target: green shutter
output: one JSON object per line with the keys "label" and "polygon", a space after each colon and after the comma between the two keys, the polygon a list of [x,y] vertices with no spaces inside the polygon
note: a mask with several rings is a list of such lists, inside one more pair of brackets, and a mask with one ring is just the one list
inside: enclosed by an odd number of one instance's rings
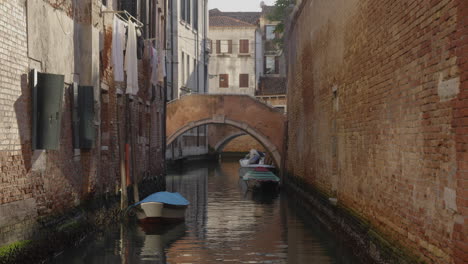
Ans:
{"label": "green shutter", "polygon": [[33,149],[43,149],[56,150],[59,148],[59,144],[61,121],[61,113],[64,85],[64,76],[44,73],[37,73],[37,79],[35,79],[35,75],[33,71],[32,81],[33,95]]}
{"label": "green shutter", "polygon": [[78,105],[79,127],[79,147],[85,149],[89,149],[94,147],[95,136],[94,115],[94,88],[91,86],[79,86],[78,95]]}

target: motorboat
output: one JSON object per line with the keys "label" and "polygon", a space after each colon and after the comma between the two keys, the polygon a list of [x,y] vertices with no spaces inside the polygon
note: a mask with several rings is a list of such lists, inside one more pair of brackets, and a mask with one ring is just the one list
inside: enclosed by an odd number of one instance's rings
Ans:
{"label": "motorboat", "polygon": [[169,222],[176,222],[183,221],[185,217],[185,212],[187,208],[190,203],[182,195],[178,193],[164,192],[158,192],[150,195],[141,201],[137,203],[132,206],[136,212],[136,215],[140,222],[146,223]]}
{"label": "motorboat", "polygon": [[273,165],[265,164],[265,155],[262,153],[254,149],[252,149],[244,158],[239,160],[241,167],[250,168],[258,168],[256,167],[269,168],[271,169],[276,168]]}
{"label": "motorboat", "polygon": [[279,186],[280,180],[275,174],[266,168],[258,167],[257,167],[245,173],[245,174],[242,178],[247,185],[249,189],[260,188],[276,188]]}

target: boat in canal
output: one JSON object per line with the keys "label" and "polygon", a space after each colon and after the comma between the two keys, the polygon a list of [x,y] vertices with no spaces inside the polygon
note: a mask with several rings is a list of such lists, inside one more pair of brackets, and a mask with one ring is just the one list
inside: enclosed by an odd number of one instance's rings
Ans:
{"label": "boat in canal", "polygon": [[276,189],[279,187],[280,179],[272,172],[266,168],[262,167],[257,167],[253,169],[245,173],[245,174],[242,178],[247,185],[249,189],[261,188],[265,189],[266,188],[271,188]]}
{"label": "boat in canal", "polygon": [[185,212],[187,208],[190,203],[182,195],[178,193],[164,192],[158,192],[150,195],[141,201],[137,203],[132,206],[136,212],[136,215],[140,222],[147,223],[170,222],[179,222],[185,220]]}
{"label": "boat in canal", "polygon": [[261,152],[258,151],[254,149],[252,149],[245,157],[239,160],[241,167],[248,168],[255,168],[259,167],[272,169],[276,168],[273,165],[265,164],[265,155]]}

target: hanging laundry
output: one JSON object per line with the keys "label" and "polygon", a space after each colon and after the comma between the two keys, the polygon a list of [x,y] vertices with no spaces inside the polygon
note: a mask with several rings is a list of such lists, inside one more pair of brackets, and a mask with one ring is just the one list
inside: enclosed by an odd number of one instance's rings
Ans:
{"label": "hanging laundry", "polygon": [[125,68],[127,75],[127,86],[126,93],[129,94],[136,95],[139,89],[138,84],[138,74],[137,51],[137,39],[135,25],[132,21],[128,21],[128,36],[126,49],[125,60]]}
{"label": "hanging laundry", "polygon": [[163,51],[164,52],[163,59],[162,64],[163,62],[163,77],[166,77],[167,75],[166,62],[167,60],[166,53],[167,52]]}
{"label": "hanging laundry", "polygon": [[126,30],[125,26],[125,22],[124,22],[116,16],[114,16],[113,26],[112,45],[112,62],[114,73],[114,80],[118,82],[124,82],[124,57],[125,35]]}
{"label": "hanging laundry", "polygon": [[152,52],[151,65],[152,69],[151,78],[151,82],[153,85],[157,85],[158,79],[158,56],[157,51],[156,49],[152,47]]}
{"label": "hanging laundry", "polygon": [[138,28],[137,33],[137,59],[140,60],[143,58],[144,51],[145,45],[144,43],[144,39],[142,35],[140,30]]}

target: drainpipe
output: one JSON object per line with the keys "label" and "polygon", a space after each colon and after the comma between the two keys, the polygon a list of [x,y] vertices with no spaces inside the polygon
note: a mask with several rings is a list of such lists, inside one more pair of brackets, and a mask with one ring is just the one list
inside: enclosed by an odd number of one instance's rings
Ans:
{"label": "drainpipe", "polygon": [[203,76],[204,82],[204,88],[203,86],[204,93],[207,93],[207,79],[208,73],[204,71],[208,71],[208,67],[205,67],[205,64],[207,60],[206,50],[207,32],[207,22],[208,24],[207,17],[207,6],[208,0],[202,0],[204,1],[203,12],[203,21],[204,19],[203,28],[203,37],[204,41],[203,46],[204,47],[203,52],[203,58],[204,74],[204,78]]}
{"label": "drainpipe", "polygon": [[[167,144],[166,137],[167,137],[166,132],[166,120],[167,98],[167,73],[166,71],[166,76],[164,76],[164,91],[162,96],[164,101],[163,106],[163,111],[162,116],[160,119],[161,124],[162,128],[161,127],[162,145],[162,149],[161,147],[163,164],[162,167],[162,175],[164,176],[164,180],[162,188],[162,190],[166,190],[165,174],[166,176],[166,142]],[[167,1],[164,1],[164,29],[166,29],[167,21]],[[164,62],[167,69],[167,53]],[[164,50],[166,47],[166,43],[164,43]],[[167,41],[167,39],[164,40]]]}

